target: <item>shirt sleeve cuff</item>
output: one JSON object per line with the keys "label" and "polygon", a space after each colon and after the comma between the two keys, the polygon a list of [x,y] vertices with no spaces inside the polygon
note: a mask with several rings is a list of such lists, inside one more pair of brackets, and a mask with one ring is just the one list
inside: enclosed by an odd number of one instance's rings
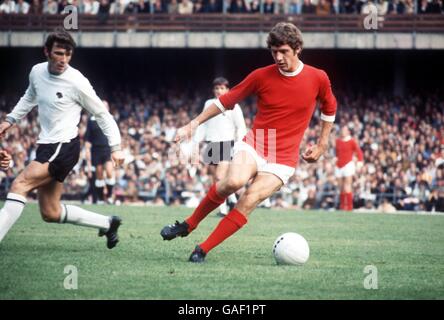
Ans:
{"label": "shirt sleeve cuff", "polygon": [[215,103],[215,105],[219,108],[222,113],[224,113],[226,110],[224,106],[222,104],[219,99],[216,99],[214,103]]}
{"label": "shirt sleeve cuff", "polygon": [[14,125],[16,123],[16,119],[10,116],[6,116],[5,121],[11,124],[12,125]]}
{"label": "shirt sleeve cuff", "polygon": [[322,113],[321,114],[321,120],[328,122],[334,122],[335,120],[335,115],[333,115],[329,116]]}

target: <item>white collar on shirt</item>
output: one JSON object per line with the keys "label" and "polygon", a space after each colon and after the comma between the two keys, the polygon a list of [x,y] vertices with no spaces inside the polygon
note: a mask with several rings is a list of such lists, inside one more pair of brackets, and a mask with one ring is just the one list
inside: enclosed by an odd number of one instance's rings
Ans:
{"label": "white collar on shirt", "polygon": [[298,75],[302,70],[304,66],[303,62],[300,59],[300,63],[298,67],[295,71],[291,72],[287,72],[283,71],[282,70],[278,68],[280,73],[285,76],[290,77],[292,77]]}

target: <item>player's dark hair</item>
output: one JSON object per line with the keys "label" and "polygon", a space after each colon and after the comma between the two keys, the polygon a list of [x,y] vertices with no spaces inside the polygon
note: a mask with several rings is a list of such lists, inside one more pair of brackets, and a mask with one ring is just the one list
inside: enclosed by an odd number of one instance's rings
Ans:
{"label": "player's dark hair", "polygon": [[273,46],[277,47],[288,44],[295,52],[298,49],[302,50],[303,46],[303,42],[302,35],[301,31],[293,24],[288,22],[280,22],[275,25],[270,32],[267,39],[267,45],[269,49]]}
{"label": "player's dark hair", "polygon": [[75,41],[74,40],[70,34],[65,30],[61,28],[59,28],[55,30],[55,31],[48,35],[47,40],[46,38],[45,46],[49,52],[50,52],[55,42],[61,47],[69,51],[73,51],[76,45]]}
{"label": "player's dark hair", "polygon": [[227,87],[228,89],[229,85],[229,81],[226,78],[222,77],[218,77],[213,80],[213,87],[215,86],[222,85]]}

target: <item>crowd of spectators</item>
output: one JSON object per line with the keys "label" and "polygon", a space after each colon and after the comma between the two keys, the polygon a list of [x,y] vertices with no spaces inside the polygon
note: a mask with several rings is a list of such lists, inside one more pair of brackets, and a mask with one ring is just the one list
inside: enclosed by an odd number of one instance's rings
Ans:
{"label": "crowd of spectators", "polygon": [[[431,211],[444,211],[444,102],[435,95],[405,97],[401,99],[386,94],[378,96],[366,97],[338,92],[339,109],[334,131],[331,135],[330,148],[317,164],[308,164],[301,161],[294,176],[276,195],[264,202],[262,206],[284,208],[333,210],[338,207],[338,184],[334,176],[335,160],[335,138],[340,126],[348,125],[364,152],[364,166],[356,176],[353,187],[355,208],[368,211],[377,210],[387,211],[404,210]],[[196,206],[212,182],[206,165],[201,162],[188,160],[182,157],[179,146],[172,141],[177,128],[185,124],[200,111],[207,96],[201,95],[190,95],[173,90],[161,90],[154,94],[146,91],[130,92],[115,89],[107,98],[111,112],[119,124],[123,140],[122,146],[126,156],[125,166],[117,172],[116,199],[119,203],[132,204],[177,205]],[[37,114],[34,109],[27,117],[9,131],[7,137],[1,141],[1,146],[13,154],[14,166],[6,172],[0,172],[0,193],[4,196],[14,178],[35,155],[38,131]],[[65,199],[91,201],[88,193],[91,173],[87,167],[83,147],[79,163],[65,182]],[[310,127],[306,132],[303,143],[314,142],[319,133],[319,112],[316,111]],[[251,99],[241,103],[247,126],[251,127],[255,112],[255,100]],[[7,112],[19,97],[0,95],[0,116],[2,120]],[[81,139],[85,135],[87,117],[85,113],[79,125]]]}
{"label": "crowd of spectators", "polygon": [[21,14],[55,14],[62,13],[65,7],[69,5],[76,6],[81,14],[97,15],[118,14],[151,13],[189,14],[196,13],[252,13],[275,14],[315,14],[319,15],[340,14],[368,14],[370,5],[375,5],[380,15],[390,14],[437,13],[444,13],[443,0],[0,0],[0,14],[16,13]]}

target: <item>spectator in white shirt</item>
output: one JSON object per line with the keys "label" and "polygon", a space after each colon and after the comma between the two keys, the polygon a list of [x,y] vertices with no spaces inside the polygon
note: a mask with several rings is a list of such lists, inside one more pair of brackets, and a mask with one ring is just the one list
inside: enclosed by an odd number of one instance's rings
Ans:
{"label": "spectator in white shirt", "polygon": [[181,14],[192,14],[193,12],[193,6],[194,8],[193,2],[192,2],[189,0],[183,0],[179,3],[178,8],[178,13]]}
{"label": "spectator in white shirt", "polygon": [[4,0],[2,4],[0,6],[0,13],[7,13],[5,14],[15,13],[15,7],[16,5],[14,1],[10,0]]}
{"label": "spectator in white shirt", "polygon": [[23,0],[18,0],[15,7],[15,13],[22,14],[27,14],[29,12],[30,4]]}

